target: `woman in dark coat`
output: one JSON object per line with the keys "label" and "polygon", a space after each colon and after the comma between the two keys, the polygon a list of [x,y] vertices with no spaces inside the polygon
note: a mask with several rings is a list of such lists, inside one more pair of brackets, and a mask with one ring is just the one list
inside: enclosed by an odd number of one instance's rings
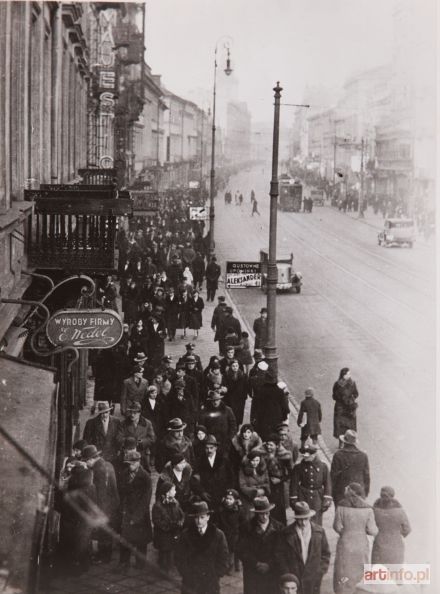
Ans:
{"label": "woman in dark coat", "polygon": [[179,313],[178,318],[178,328],[182,330],[182,338],[186,338],[186,330],[189,325],[189,302],[190,298],[187,289],[182,289],[184,290],[180,290],[178,298],[178,309]]}
{"label": "woman in dark coat", "polygon": [[240,370],[238,361],[234,359],[224,376],[223,382],[227,390],[224,401],[233,411],[238,425],[242,424],[243,420],[245,405],[248,393],[248,379],[244,372]]}
{"label": "woman in dark coat", "polygon": [[178,326],[179,314],[179,306],[178,299],[175,293],[174,287],[170,287],[167,295],[165,301],[166,312],[165,316],[167,329],[168,333],[168,337],[169,341],[174,340],[176,332]]}
{"label": "woman in dark coat", "polygon": [[135,323],[138,319],[140,299],[140,289],[137,284],[133,279],[123,292],[123,302],[124,322],[130,324]]}
{"label": "woman in dark coat", "polygon": [[175,484],[164,480],[158,487],[156,494],[156,501],[152,509],[152,520],[154,528],[153,542],[154,546],[159,552],[159,565],[164,571],[168,572],[172,566],[174,550],[178,539],[182,531],[185,518],[185,515],[175,497],[176,491]]}
{"label": "woman in dark coat", "polygon": [[195,257],[192,263],[192,268],[194,287],[197,290],[202,290],[202,287],[205,274],[205,265],[204,260],[200,253],[201,252],[197,252]]}
{"label": "woman in dark coat", "polygon": [[186,460],[182,454],[177,453],[172,455],[172,457],[170,461],[166,463],[158,478],[156,494],[157,499],[160,485],[164,482],[169,482],[173,484],[176,490],[175,497],[184,511],[187,511],[188,505],[193,493],[194,480],[193,479],[193,470],[191,466]]}
{"label": "woman in dark coat", "polygon": [[339,379],[334,383],[332,397],[335,402],[334,411],[334,436],[337,440],[348,429],[356,431],[357,429],[356,411],[358,404],[356,401],[359,395],[356,384],[350,376],[350,368],[344,368],[340,370]]}
{"label": "woman in dark coat", "polygon": [[198,291],[195,291],[189,299],[188,307],[189,319],[189,327],[195,331],[195,337],[197,337],[199,329],[202,327],[202,311],[204,308],[204,301],[199,295]]}
{"label": "woman in dark coat", "polygon": [[270,483],[270,501],[276,506],[272,512],[272,517],[284,525],[287,525],[287,521],[285,501],[284,486],[290,477],[290,471],[292,464],[292,456],[280,443],[280,437],[276,434],[271,434],[264,445],[266,455],[265,459]]}
{"label": "woman in dark coat", "polygon": [[257,432],[264,441],[271,434],[276,430],[276,427],[286,420],[289,413],[289,404],[287,395],[285,391],[277,385],[276,378],[268,370],[265,375],[264,383],[254,396],[252,404],[252,424]]}
{"label": "woman in dark coat", "polygon": [[400,503],[394,498],[395,494],[393,487],[382,487],[380,494],[380,498],[375,501],[373,508],[376,524],[379,531],[375,538],[372,553],[372,564],[379,564],[383,565],[404,563],[404,538],[412,531],[406,514]]}
{"label": "woman in dark coat", "polygon": [[250,511],[255,497],[265,496],[269,496],[271,490],[269,477],[266,464],[263,458],[262,453],[257,450],[253,450],[248,455],[247,460],[244,461],[239,472],[239,490],[242,495],[242,500],[246,519],[250,519]]}
{"label": "woman in dark coat", "polygon": [[261,451],[262,445],[262,440],[254,430],[250,424],[243,424],[237,434],[233,438],[229,457],[235,473],[237,477],[241,466],[245,458],[251,450],[258,449]]}

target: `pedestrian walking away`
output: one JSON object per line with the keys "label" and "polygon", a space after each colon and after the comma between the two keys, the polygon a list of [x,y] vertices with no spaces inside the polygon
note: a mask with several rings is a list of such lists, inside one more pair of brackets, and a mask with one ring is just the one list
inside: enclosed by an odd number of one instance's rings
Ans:
{"label": "pedestrian walking away", "polygon": [[411,528],[407,515],[399,502],[395,497],[395,492],[392,487],[386,486],[381,488],[380,496],[375,502],[373,508],[376,524],[379,529],[374,541],[372,553],[372,564],[379,564],[383,565],[396,564],[404,564],[404,552],[405,549],[404,540],[411,532]]}
{"label": "pedestrian walking away", "polygon": [[360,483],[366,496],[368,496],[370,487],[370,475],[369,462],[367,454],[358,449],[358,440],[356,432],[347,429],[345,434],[340,436],[340,440],[343,444],[343,448],[338,450],[334,455],[332,461],[330,475],[331,473],[332,493],[335,505],[345,496],[345,487],[352,482]]}
{"label": "pedestrian walking away", "polygon": [[334,383],[332,397],[335,402],[334,409],[334,429],[333,436],[337,439],[348,429],[356,431],[357,427],[356,409],[358,408],[357,399],[359,395],[356,384],[351,377],[350,369],[346,367],[341,369],[338,380]]}
{"label": "pedestrian walking away", "polygon": [[251,216],[254,216],[254,214],[258,214],[260,217],[260,212],[258,210],[258,203],[256,199],[255,198],[252,204],[252,209]]}
{"label": "pedestrian walking away", "polygon": [[301,445],[304,446],[309,437],[316,446],[318,441],[318,437],[321,433],[322,410],[319,401],[314,398],[314,389],[310,387],[305,390],[305,399],[301,402],[297,420],[298,427],[301,427]]}

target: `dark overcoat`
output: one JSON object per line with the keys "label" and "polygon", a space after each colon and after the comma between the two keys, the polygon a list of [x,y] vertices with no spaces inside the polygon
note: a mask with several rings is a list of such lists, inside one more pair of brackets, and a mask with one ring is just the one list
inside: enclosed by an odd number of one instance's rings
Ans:
{"label": "dark overcoat", "polygon": [[231,408],[236,419],[237,424],[242,425],[243,421],[245,405],[248,393],[248,380],[246,374],[239,369],[236,376],[230,369],[224,374],[224,384],[228,390],[224,399],[225,404]]}
{"label": "dark overcoat", "polygon": [[[243,580],[244,594],[278,594],[277,573],[277,569],[275,561],[275,547],[278,536],[284,526],[272,518],[270,518],[269,524],[265,532],[261,533],[257,530],[258,526],[258,522],[256,516],[243,525],[241,529],[237,545],[237,553],[243,564]],[[262,573],[257,570],[257,563],[263,563],[269,564],[269,571],[266,573]]]}
{"label": "dark overcoat", "polygon": [[316,457],[313,461],[307,461],[303,460],[294,466],[290,484],[290,497],[295,497],[297,501],[303,501],[307,502],[310,508],[316,512],[315,521],[320,524],[322,516],[325,499],[331,497],[330,473],[326,464]]}
{"label": "dark overcoat", "polygon": [[359,483],[364,489],[366,498],[368,497],[370,486],[370,477],[369,462],[367,454],[361,451],[354,445],[349,445],[345,444],[343,448],[336,451],[333,457],[330,471],[332,487],[332,493],[335,505],[344,497],[344,493],[346,486],[353,482]]}
{"label": "dark overcoat", "polygon": [[259,434],[263,441],[266,441],[270,434],[274,432],[279,424],[286,420],[289,413],[289,408],[288,397],[278,385],[274,383],[265,382],[253,399],[252,406],[252,421],[256,432]]}
{"label": "dark overcoat", "polygon": [[134,437],[137,444],[137,449],[142,455],[141,461],[142,465],[145,469],[149,469],[150,459],[150,448],[155,443],[156,439],[152,423],[148,420],[141,416],[136,427],[130,419],[126,419],[119,425],[118,441],[121,448],[126,437]]}
{"label": "dark overcoat", "polygon": [[166,311],[165,318],[168,331],[172,333],[175,332],[178,326],[179,308],[178,298],[175,294],[172,299],[169,295],[165,298]]}
{"label": "dark overcoat", "polygon": [[263,349],[267,342],[268,324],[268,319],[264,320],[260,317],[255,319],[253,324],[253,328],[255,335],[255,346],[254,344],[255,349]]}
{"label": "dark overcoat", "polygon": [[142,404],[147,395],[148,381],[142,377],[139,384],[137,384],[133,376],[132,376],[124,380],[123,385],[120,401],[121,413],[125,415],[127,408],[135,402]]}
{"label": "dark overcoat", "polygon": [[182,454],[188,463],[193,467],[194,465],[194,455],[192,443],[188,437],[184,436],[179,440],[174,436],[173,432],[168,432],[162,440],[157,444],[155,464],[156,470],[161,473],[166,463],[171,460],[172,456],[177,453]]}
{"label": "dark overcoat", "polygon": [[304,439],[311,435],[320,435],[321,431],[322,411],[320,402],[313,397],[306,397],[301,403],[298,415],[297,423],[300,427],[303,421],[304,414],[306,414],[306,423],[301,430],[301,438]]}
{"label": "dark overcoat", "polygon": [[319,594],[322,577],[328,570],[331,555],[328,543],[324,529],[311,521],[311,538],[308,551],[308,556],[305,564],[302,555],[301,543],[296,531],[294,523],[285,528],[280,534],[275,549],[275,556],[279,574],[291,573],[297,576],[301,585],[301,594]]}
{"label": "dark overcoat", "polygon": [[193,524],[183,532],[177,544],[175,558],[176,566],[182,578],[182,594],[220,594],[219,579],[227,572],[229,563],[227,542],[224,533],[210,522],[204,535],[200,535]]}
{"label": "dark overcoat", "polygon": [[204,308],[204,303],[203,298],[199,297],[195,300],[192,298],[190,298],[188,303],[189,321],[189,326],[191,329],[198,330],[202,327],[203,323],[202,318],[202,312]]}
{"label": "dark overcoat", "polygon": [[195,475],[199,478],[202,497],[208,500],[211,507],[214,511],[218,508],[223,497],[227,489],[234,487],[234,477],[228,460],[224,458],[221,452],[217,451],[213,466],[210,465],[206,453],[201,457],[195,470]]}
{"label": "dark overcoat", "polygon": [[164,398],[158,397],[156,398],[154,410],[152,407],[149,398],[145,398],[142,404],[142,416],[146,419],[150,421],[153,427],[156,438],[156,440],[160,440],[164,436],[167,419],[166,416],[166,408]]}
{"label": "dark overcoat", "polygon": [[234,413],[230,407],[221,402],[218,408],[214,408],[208,401],[202,409],[199,415],[198,423],[206,427],[207,433],[215,436],[219,444],[219,447],[223,452],[228,453],[231,446],[231,441],[237,431],[237,422]]}
{"label": "dark overcoat", "polygon": [[339,440],[339,436],[344,434],[346,430],[357,430],[357,417],[356,415],[358,392],[356,384],[350,377],[348,380],[338,380],[333,387],[332,397],[335,402],[334,411],[334,437]]}
{"label": "dark overcoat", "polygon": [[160,485],[165,481],[174,484],[176,491],[176,498],[183,510],[186,511],[193,493],[193,488],[194,484],[193,477],[193,470],[190,464],[186,464],[182,472],[181,480],[179,481],[173,470],[171,462],[167,462],[161,472],[158,479],[156,490],[156,497],[157,495],[157,491]]}
{"label": "dark overcoat", "polygon": [[177,500],[166,502],[158,500],[157,499],[152,509],[152,520],[154,529],[153,534],[153,543],[156,549],[160,551],[173,551],[176,545],[178,538],[181,533],[184,523],[185,515]]}
{"label": "dark overcoat", "polygon": [[117,438],[120,423],[119,419],[115,419],[114,417],[109,417],[107,432],[105,435],[104,430],[100,415],[97,416],[87,420],[84,430],[83,439],[86,440],[89,445],[95,445],[102,453],[102,457],[106,460],[112,462],[116,459],[119,448],[119,444]]}
{"label": "dark overcoat", "polygon": [[109,520],[110,525],[114,526],[117,521],[119,510],[119,506],[120,502],[115,472],[113,465],[109,462],[104,460],[103,458],[99,458],[95,463],[93,467],[93,483],[96,489],[97,504]]}
{"label": "dark overcoat", "polygon": [[121,477],[120,487],[121,507],[121,536],[133,545],[142,548],[152,540],[152,530],[150,514],[150,505],[152,493],[152,483],[150,475],[140,465],[131,483],[129,480],[129,467],[125,469]]}

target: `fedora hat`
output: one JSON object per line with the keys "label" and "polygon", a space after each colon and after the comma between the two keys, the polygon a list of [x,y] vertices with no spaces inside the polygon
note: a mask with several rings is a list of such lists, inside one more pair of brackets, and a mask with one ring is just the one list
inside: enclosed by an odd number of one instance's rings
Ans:
{"label": "fedora hat", "polygon": [[358,439],[356,431],[352,430],[348,429],[350,430],[346,430],[345,434],[339,436],[339,439],[344,443],[351,445],[355,445],[358,443]]}
{"label": "fedora hat", "polygon": [[142,408],[140,403],[138,402],[132,402],[132,403],[127,409],[128,412],[141,412]]}
{"label": "fedora hat", "polygon": [[187,424],[183,422],[180,418],[174,418],[169,421],[167,428],[168,431],[178,431],[182,430],[186,428]]}
{"label": "fedora hat", "polygon": [[88,445],[83,448],[82,453],[82,457],[84,460],[88,460],[97,457],[101,454],[101,451],[98,451],[95,445]]}
{"label": "fedora hat", "polygon": [[141,457],[141,454],[137,451],[129,451],[124,455],[124,459],[123,462],[126,463],[130,463],[140,461]]}
{"label": "fedora hat", "polygon": [[98,401],[96,405],[95,412],[99,415],[112,410],[111,406],[110,406],[108,401]]}
{"label": "fedora hat", "polygon": [[250,510],[251,512],[258,513],[266,513],[271,511],[275,506],[275,504],[269,502],[269,500],[266,496],[263,496],[259,497],[255,497],[253,501],[253,506]]}
{"label": "fedora hat", "polygon": [[295,519],[306,519],[310,518],[314,516],[316,512],[315,511],[310,509],[309,505],[305,502],[304,501],[300,501],[295,503],[293,508],[294,516]]}
{"label": "fedora hat", "polygon": [[307,444],[300,448],[300,453],[305,454],[315,454],[318,450],[318,449],[315,445],[311,444]]}
{"label": "fedora hat", "polygon": [[134,357],[134,362],[137,363],[144,362],[146,361],[148,357],[147,356],[144,352],[139,352],[135,358]]}
{"label": "fedora hat", "polygon": [[200,515],[211,514],[212,510],[209,509],[208,504],[204,501],[199,501],[192,503],[190,510],[188,514],[189,517],[195,517]]}
{"label": "fedora hat", "polygon": [[218,442],[215,436],[211,434],[209,435],[208,435],[205,441],[205,446],[207,445],[211,445],[218,446]]}

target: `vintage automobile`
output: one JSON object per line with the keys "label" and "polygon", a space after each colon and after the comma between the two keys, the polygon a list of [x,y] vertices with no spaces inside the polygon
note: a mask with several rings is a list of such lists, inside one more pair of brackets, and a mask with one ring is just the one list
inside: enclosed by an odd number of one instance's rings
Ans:
{"label": "vintage automobile", "polygon": [[310,192],[310,196],[313,201],[313,205],[316,206],[324,206],[324,190],[313,188]]}
{"label": "vintage automobile", "polygon": [[[300,293],[302,284],[302,276],[300,272],[295,272],[293,269],[293,253],[288,254],[281,254],[277,255],[277,266],[278,272],[277,287],[277,291],[293,292]],[[260,252],[261,274],[261,287],[262,291],[267,292],[267,279],[269,254],[267,249],[261,249]]]}
{"label": "vintage automobile", "polygon": [[278,207],[283,211],[300,212],[301,208],[303,187],[300,183],[290,178],[280,179],[279,188],[279,198]]}
{"label": "vintage automobile", "polygon": [[384,221],[384,228],[378,235],[378,245],[386,247],[397,246],[407,246],[412,249],[415,239],[415,225],[413,219],[405,218],[389,218]]}

